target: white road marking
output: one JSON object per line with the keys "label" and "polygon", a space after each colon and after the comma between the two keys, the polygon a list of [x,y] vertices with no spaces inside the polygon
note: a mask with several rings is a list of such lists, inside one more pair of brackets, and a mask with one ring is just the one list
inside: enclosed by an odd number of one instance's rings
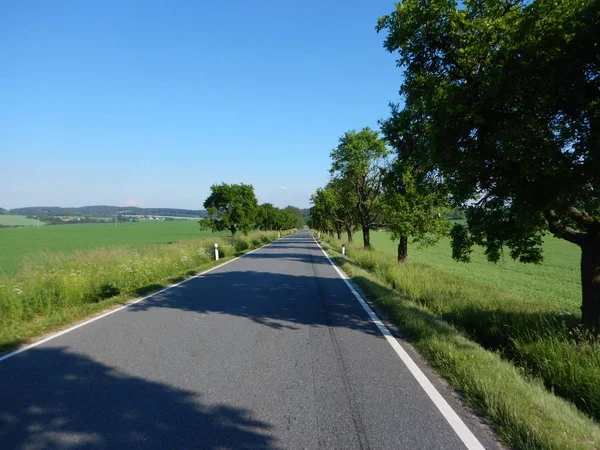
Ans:
{"label": "white road marking", "polygon": [[486,450],[482,445],[452,408],[432,384],[425,375],[399,343],[366,302],[356,290],[352,284],[348,279],[347,275],[336,266],[329,256],[316,240],[312,232],[311,235],[319,247],[330,263],[345,283],[391,346],[411,373],[458,436],[469,450]]}
{"label": "white road marking", "polygon": [[0,357],[0,362],[1,362],[28,350],[36,347],[44,343],[96,321],[157,295],[174,288],[182,284],[222,267],[245,256],[264,248],[278,241],[285,239],[285,237],[274,240],[267,244],[228,261],[220,264],[209,269],[177,283],[168,286],[158,291],[141,298],[132,301],[118,308],[114,309],[64,330],[51,335],[41,340],[13,351]]}

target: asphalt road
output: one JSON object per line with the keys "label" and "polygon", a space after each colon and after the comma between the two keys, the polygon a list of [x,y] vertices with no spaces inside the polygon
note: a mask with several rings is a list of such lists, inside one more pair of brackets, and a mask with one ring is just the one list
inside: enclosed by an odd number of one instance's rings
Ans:
{"label": "asphalt road", "polygon": [[[211,272],[0,362],[0,449],[134,449],[143,448],[208,449],[239,448],[260,449],[298,448],[377,449],[465,449],[464,444],[417,382],[328,261],[308,232],[304,231],[274,243]],[[477,423],[468,425],[486,448],[497,445]],[[474,419],[450,398],[458,414],[469,424]]]}

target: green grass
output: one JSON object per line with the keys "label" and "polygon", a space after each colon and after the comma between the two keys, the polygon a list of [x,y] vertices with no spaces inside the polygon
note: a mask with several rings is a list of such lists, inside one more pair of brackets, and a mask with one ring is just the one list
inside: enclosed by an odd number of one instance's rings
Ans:
{"label": "green grass", "polygon": [[[409,260],[437,268],[463,279],[511,293],[515,296],[515,301],[532,303],[539,306],[543,303],[554,310],[561,309],[578,315],[581,301],[580,260],[581,252],[577,246],[566,241],[546,235],[544,246],[544,261],[541,265],[525,264],[512,260],[507,254],[502,262],[496,264],[486,261],[482,248],[475,248],[472,254],[472,262],[467,264],[454,261],[451,256],[451,249],[449,240],[445,238],[433,247],[420,249],[414,244],[409,244]],[[371,237],[373,248],[396,255],[398,243],[390,240],[390,234],[385,232],[374,232]],[[361,244],[362,238],[357,233],[354,243]]]}
{"label": "green grass", "polygon": [[[37,226],[38,221],[35,219],[30,219],[25,216],[13,215],[8,215],[0,214],[0,225],[11,226]],[[40,222],[40,225],[46,225],[42,222]]]}
{"label": "green grass", "polygon": [[16,274],[0,276],[0,350],[8,350],[40,335],[135,296],[142,295],[184,278],[215,264],[214,257],[214,244],[219,242],[220,262],[253,248],[258,247],[277,238],[275,233],[253,233],[248,236],[236,237],[235,242],[230,239],[216,238],[182,241],[170,244],[157,244],[134,248],[115,248],[48,254],[39,257],[39,265],[28,265]]}
{"label": "green grass", "polygon": [[[328,252],[350,276],[353,282],[360,286],[368,297],[384,310],[393,322],[399,326],[403,334],[430,362],[439,374],[449,380],[453,387],[460,392],[467,403],[487,419],[494,427],[498,434],[511,448],[556,450],[600,448],[600,426],[578,410],[570,403],[552,394],[535,378],[528,377],[523,369],[502,358],[500,353],[488,351],[468,337],[465,332],[440,319],[439,315],[426,305],[428,298],[452,303],[451,294],[460,294],[462,282],[454,276],[426,266],[417,264],[398,265],[392,255],[352,249],[347,260],[341,260],[337,241],[325,245]],[[474,294],[476,288],[465,280],[468,294]],[[464,304],[466,296],[462,295],[458,303]]]}
{"label": "green grass", "polygon": [[154,244],[213,237],[224,237],[229,233],[218,233],[214,234],[209,231],[199,231],[197,220],[176,220],[169,221],[121,223],[115,228],[114,223],[74,224],[47,226],[40,228],[8,228],[0,229],[0,273],[12,275],[23,269],[25,265],[35,265],[43,259],[43,254],[68,253],[77,250],[88,250],[102,248],[114,248],[118,247],[137,248]]}
{"label": "green grass", "polygon": [[[598,339],[583,332],[579,326],[578,293],[569,297],[556,296],[558,290],[564,292],[575,291],[578,285],[576,281],[560,276],[560,266],[567,270],[565,263],[570,260],[575,267],[568,267],[572,271],[577,271],[577,249],[563,246],[561,241],[550,239],[545,242],[547,262],[522,275],[517,269],[531,267],[508,262],[502,265],[489,264],[480,258],[473,264],[460,264],[458,269],[442,245],[425,250],[412,247],[412,260],[406,264],[397,264],[394,249],[385,233],[375,233],[373,242],[381,251],[365,251],[359,248],[360,242],[348,247],[348,254],[351,261],[373,274],[376,279],[395,290],[399,297],[423,308],[435,317],[455,326],[471,339],[516,366],[532,379],[539,379],[548,390],[572,403],[593,419],[600,420],[600,343]],[[339,249],[340,241],[330,240],[333,247]]]}

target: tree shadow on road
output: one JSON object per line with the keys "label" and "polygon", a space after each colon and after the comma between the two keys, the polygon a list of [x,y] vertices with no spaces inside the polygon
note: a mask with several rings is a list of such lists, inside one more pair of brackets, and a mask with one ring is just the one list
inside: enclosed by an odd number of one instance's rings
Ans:
{"label": "tree shadow on road", "polygon": [[168,308],[203,314],[221,314],[248,318],[254,322],[276,329],[296,330],[302,325],[319,326],[326,326],[356,330],[376,336],[382,337],[376,327],[370,320],[341,278],[336,275],[330,278],[307,275],[290,275],[277,273],[237,270],[239,271],[215,272],[196,278],[129,307],[129,312],[137,312],[160,308]]}
{"label": "tree shadow on road", "polygon": [[[132,376],[62,348],[46,348],[29,350],[3,363],[3,383],[0,387],[0,442],[3,449],[30,448],[43,449],[85,448],[134,449],[174,448],[179,449],[201,448],[206,449],[240,448],[249,449],[272,449],[277,448],[272,438],[268,435],[271,425],[253,418],[249,411],[228,405],[203,403],[202,395],[173,387],[150,379]],[[22,370],[39,378],[27,377],[31,385],[23,389],[21,377]],[[11,370],[11,364],[18,365],[19,370]]]}

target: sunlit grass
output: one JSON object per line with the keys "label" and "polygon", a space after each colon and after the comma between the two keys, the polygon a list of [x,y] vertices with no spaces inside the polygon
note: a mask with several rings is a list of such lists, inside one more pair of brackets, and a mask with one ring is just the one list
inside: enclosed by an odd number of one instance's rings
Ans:
{"label": "sunlit grass", "polygon": [[[38,228],[33,227],[25,228],[0,228],[0,273],[15,274],[24,267],[25,258],[35,261],[40,253],[50,254],[102,248],[137,248],[157,244],[188,240],[194,240],[216,236],[225,237],[230,234],[225,232],[213,234],[209,231],[200,231],[197,220],[175,220],[167,221],[120,223],[115,227],[114,223],[106,223],[51,225]],[[44,261],[43,256],[39,261]]]}
{"label": "sunlit grass", "polygon": [[62,253],[47,253],[26,259],[22,270],[12,276],[0,275],[0,349],[13,347],[34,336],[120,301],[167,284],[173,279],[189,276],[214,264],[214,244],[218,242],[221,261],[227,258],[272,241],[277,237],[277,233],[254,233],[235,238],[216,238],[154,245],[135,248],[114,248]]}

